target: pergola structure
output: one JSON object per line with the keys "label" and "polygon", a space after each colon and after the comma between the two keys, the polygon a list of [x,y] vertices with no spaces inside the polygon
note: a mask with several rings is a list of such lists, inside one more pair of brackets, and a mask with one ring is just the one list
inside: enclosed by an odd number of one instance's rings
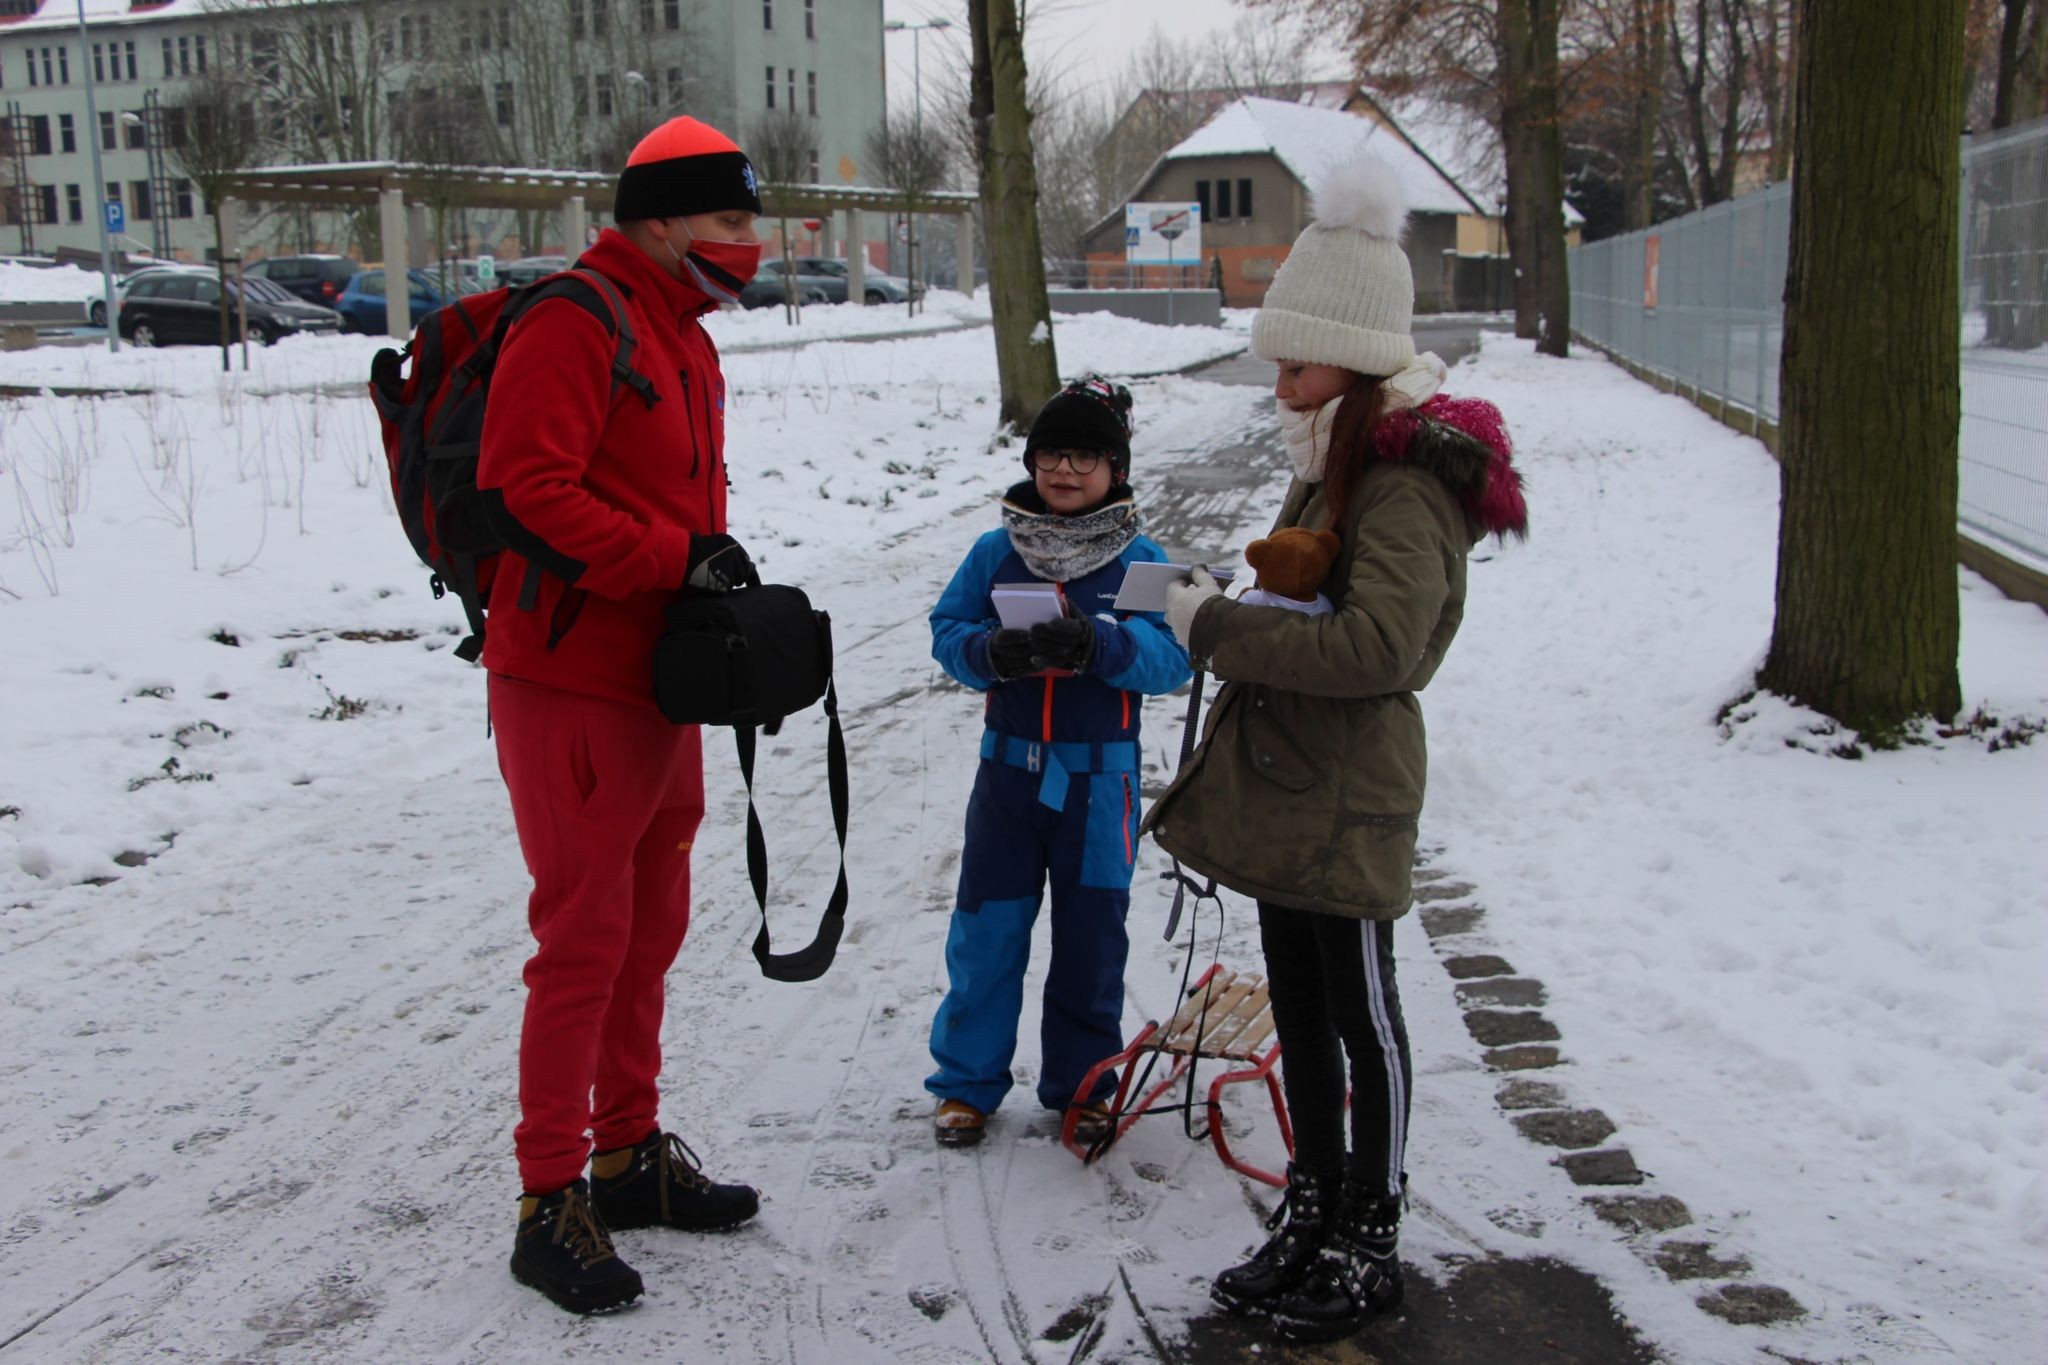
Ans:
{"label": "pergola structure", "polygon": [[[409,205],[435,203],[459,208],[561,212],[566,219],[566,240],[574,245],[586,240],[590,215],[610,212],[616,178],[596,172],[433,165],[392,162],[356,162],[321,165],[286,165],[249,169],[230,177],[231,194],[222,204],[222,225],[229,255],[240,254],[238,204],[243,201],[379,207],[386,261],[412,261]],[[959,288],[969,294],[974,289],[972,212],[978,197],[962,191],[929,191],[914,198],[890,188],[813,184],[766,188],[762,196],[767,217],[822,218],[829,252],[835,215],[844,214],[846,242],[864,243],[866,212],[935,214],[954,218],[958,244]],[[386,291],[388,330],[393,337],[407,337],[412,329],[408,290]],[[864,296],[865,254],[857,248],[847,253],[850,300]]]}

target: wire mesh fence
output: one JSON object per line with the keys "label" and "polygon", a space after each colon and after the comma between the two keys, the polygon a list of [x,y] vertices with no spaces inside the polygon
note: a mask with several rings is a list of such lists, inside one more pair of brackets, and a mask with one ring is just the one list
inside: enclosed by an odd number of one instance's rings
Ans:
{"label": "wire mesh fence", "polygon": [[[1976,541],[2039,566],[2048,565],[2048,119],[1965,141],[1962,201],[1962,403],[1958,525]],[[1604,348],[1674,383],[1752,415],[1752,426],[1779,421],[1778,371],[1790,226],[1790,185],[1780,185],[1639,231],[1570,250],[1573,328]]]}

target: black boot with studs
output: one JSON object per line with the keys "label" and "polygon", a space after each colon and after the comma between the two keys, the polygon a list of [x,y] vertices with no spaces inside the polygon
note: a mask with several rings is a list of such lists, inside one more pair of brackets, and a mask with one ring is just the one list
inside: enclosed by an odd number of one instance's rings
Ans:
{"label": "black boot with studs", "polygon": [[1314,1265],[1325,1242],[1341,1189],[1341,1176],[1289,1166],[1287,1190],[1266,1226],[1277,1231],[1245,1262],[1223,1271],[1212,1284],[1212,1298],[1232,1312],[1262,1311],[1271,1308],[1280,1296],[1300,1284]]}
{"label": "black boot with studs", "polygon": [[1273,1321],[1286,1336],[1303,1341],[1331,1341],[1353,1335],[1374,1316],[1395,1310],[1403,1299],[1403,1280],[1397,1252],[1401,1201],[1370,1197],[1354,1183],[1348,1183],[1318,1261],[1295,1289],[1282,1295],[1272,1308]]}

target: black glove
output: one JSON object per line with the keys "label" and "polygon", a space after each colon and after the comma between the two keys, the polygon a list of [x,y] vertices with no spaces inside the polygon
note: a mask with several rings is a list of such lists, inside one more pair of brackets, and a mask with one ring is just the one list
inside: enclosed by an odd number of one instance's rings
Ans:
{"label": "black glove", "polygon": [[989,651],[991,665],[999,678],[1006,680],[1027,676],[1041,668],[1034,658],[1035,651],[1031,632],[1019,629],[999,628],[990,636]]}
{"label": "black glove", "polygon": [[1065,669],[1078,674],[1085,672],[1095,650],[1096,633],[1092,622],[1082,618],[1067,617],[1037,624],[1030,628],[1029,636],[1037,667]]}
{"label": "black glove", "polygon": [[693,533],[690,539],[689,554],[683,587],[695,590],[720,593],[729,591],[752,580],[755,575],[754,565],[744,548],[728,534]]}

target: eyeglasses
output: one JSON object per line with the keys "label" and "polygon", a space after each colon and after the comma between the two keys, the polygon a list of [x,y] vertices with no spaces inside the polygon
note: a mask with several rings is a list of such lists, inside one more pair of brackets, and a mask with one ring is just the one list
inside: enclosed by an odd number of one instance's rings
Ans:
{"label": "eyeglasses", "polygon": [[1032,463],[1036,470],[1049,473],[1055,471],[1063,460],[1075,474],[1085,476],[1093,472],[1104,457],[1100,452],[1086,451],[1040,449],[1033,452]]}

